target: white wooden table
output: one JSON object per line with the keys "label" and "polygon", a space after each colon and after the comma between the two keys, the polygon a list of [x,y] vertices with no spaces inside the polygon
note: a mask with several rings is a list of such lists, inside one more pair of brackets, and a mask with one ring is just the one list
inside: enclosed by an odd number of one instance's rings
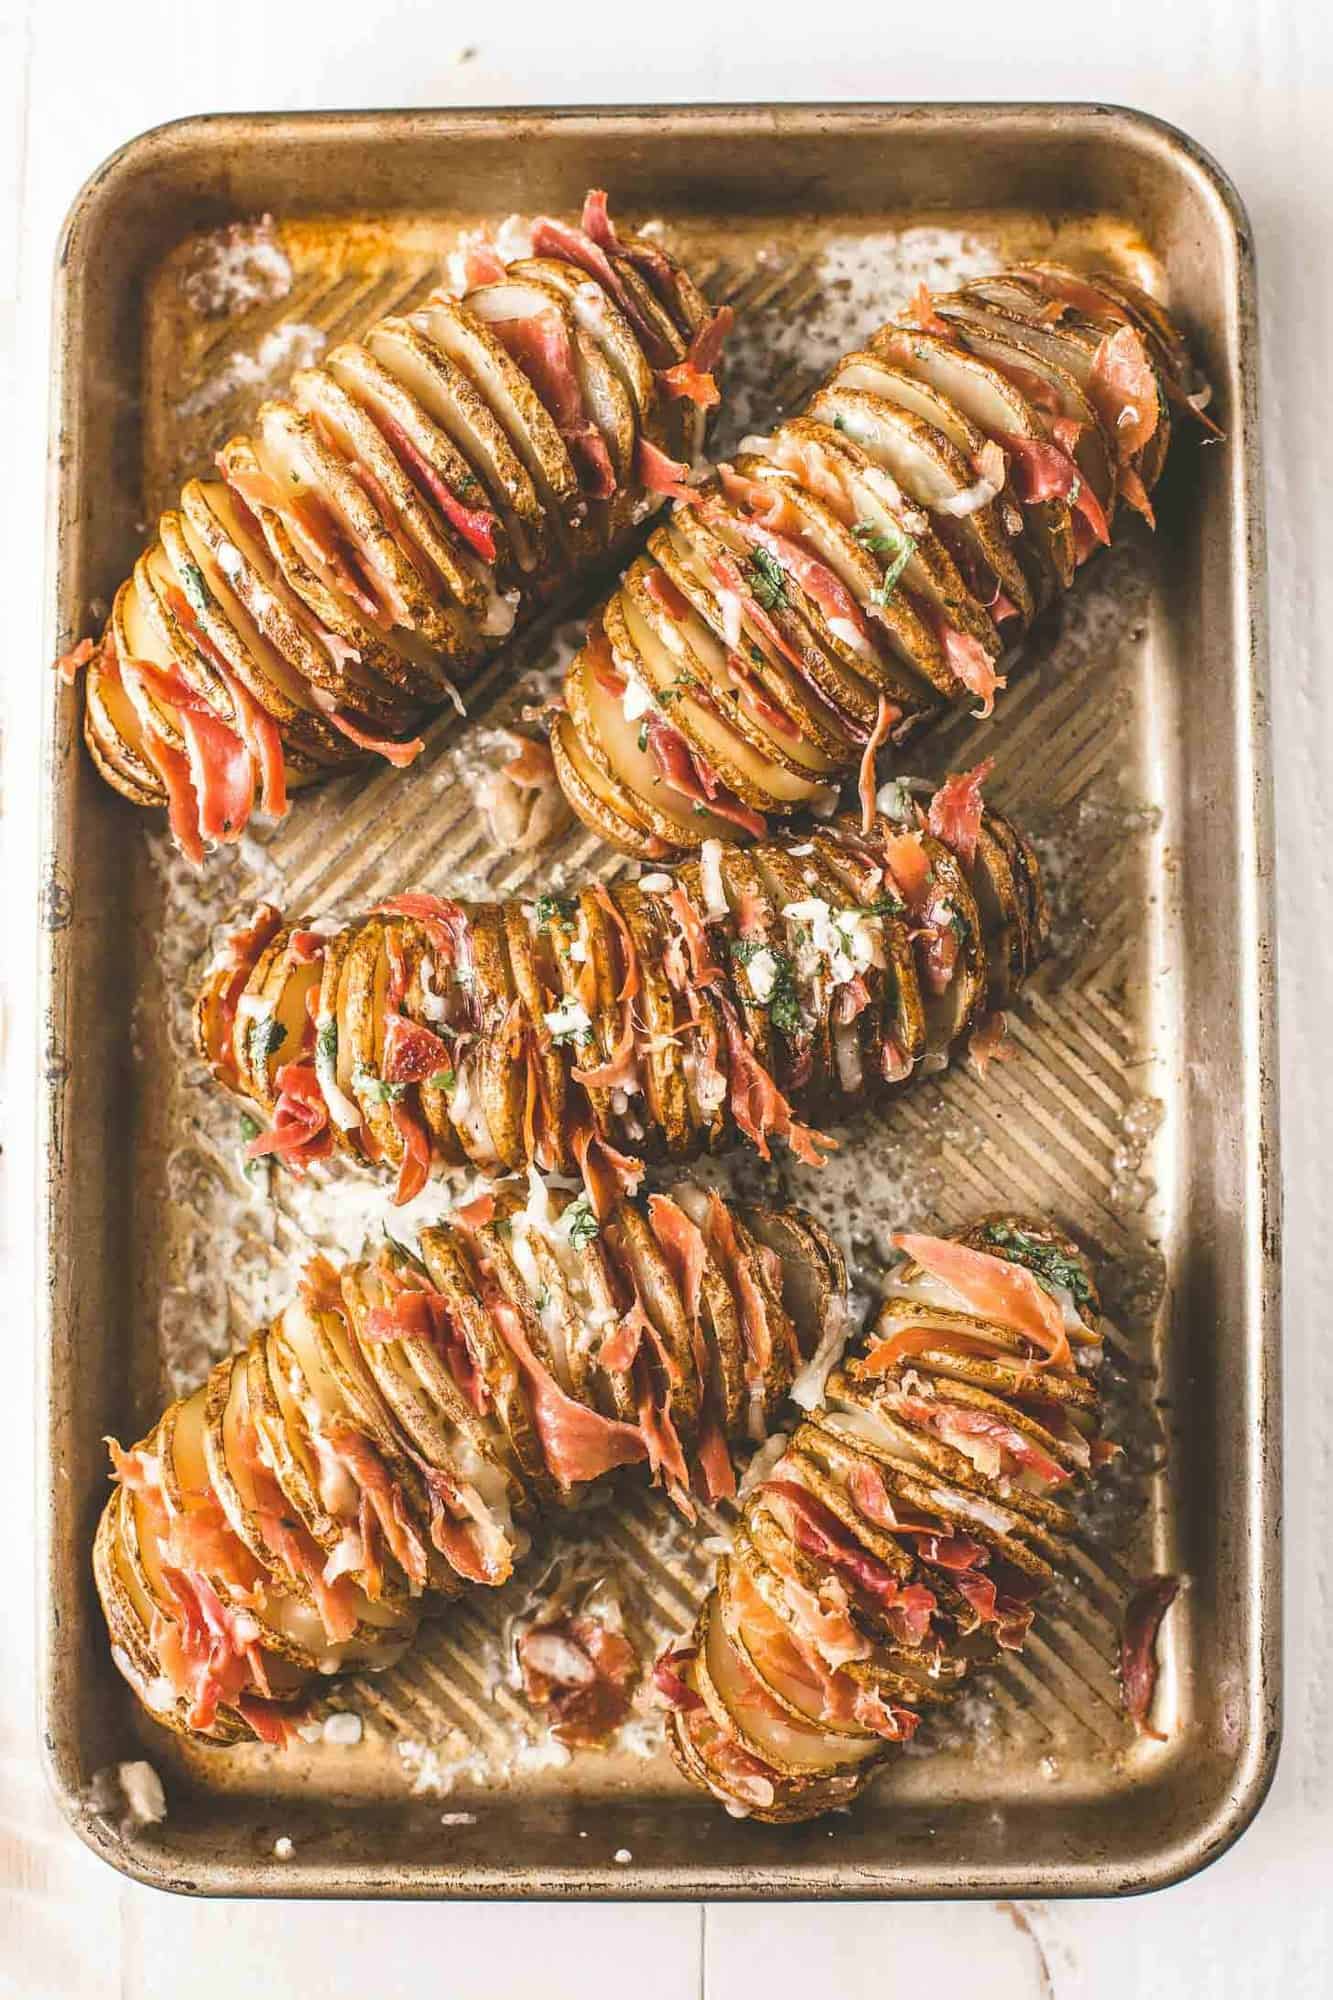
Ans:
{"label": "white wooden table", "polygon": [[[1333,427],[1327,423],[1333,295],[1333,35],[1323,9],[1268,0],[1132,0],[1132,4],[895,6],[891,0],[846,0],[835,12],[778,0],[632,11],[620,0],[467,9],[419,0],[327,0],[312,8],[233,0],[214,9],[168,0],[0,0],[0,384],[13,408],[3,429],[5,786],[6,1188],[4,1387],[0,1394],[0,1538],[10,1588],[0,1618],[0,1993],[30,2000],[224,2000],[358,2000],[435,1993],[593,2000],[629,1989],[640,2000],[762,1991],[765,1998],[941,1993],[968,1981],[989,2000],[1022,1996],[1313,1995],[1333,1991],[1329,1910],[1333,1862],[1333,1680],[1328,1667],[1333,1580],[1333,1340],[1313,1269],[1330,1179],[1333,1091],[1328,1010],[1333,984],[1333,674],[1323,620],[1333,632]],[[1133,1904],[783,1908],[368,1907],[185,1903],[126,1884],[82,1851],[48,1801],[33,1746],[28,1557],[32,1475],[29,1342],[36,714],[45,676],[39,627],[50,262],[60,219],[87,171],[128,136],[178,114],[221,109],[772,98],[1096,98],[1134,104],[1176,121],[1214,151],[1237,181],[1255,226],[1262,274],[1281,900],[1282,1055],[1287,1199],[1288,1707],[1285,1751],[1275,1789],[1253,1830],[1201,1879]]]}

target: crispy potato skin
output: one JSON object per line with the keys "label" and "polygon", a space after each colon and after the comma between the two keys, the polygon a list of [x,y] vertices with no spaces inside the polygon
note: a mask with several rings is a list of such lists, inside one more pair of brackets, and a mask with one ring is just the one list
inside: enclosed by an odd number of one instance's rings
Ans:
{"label": "crispy potato skin", "polygon": [[[788,818],[806,804],[800,774],[837,783],[856,767],[883,700],[889,704],[894,743],[949,704],[968,698],[985,714],[1004,683],[1001,657],[1044,607],[1072,586],[1083,563],[1120,531],[1131,508],[1152,522],[1151,494],[1164,468],[1172,434],[1171,409],[1198,387],[1185,344],[1161,309],[1115,282],[1036,268],[1004,273],[911,308],[837,365],[801,416],[785,420],[673,509],[593,621],[588,645],[568,667],[559,775],[574,812],[613,846],[642,855],[638,824],[685,813],[706,794],[767,818]],[[620,720],[587,694],[592,671],[640,729],[641,759],[626,754]],[[606,776],[609,796],[585,781],[590,767]]]}
{"label": "crispy potato skin", "polygon": [[662,376],[709,333],[710,314],[684,271],[660,244],[653,251],[669,297],[641,287],[637,323],[615,304],[637,277],[586,269],[573,250],[553,249],[523,276],[499,275],[494,252],[458,294],[441,287],[408,319],[392,316],[332,350],[257,411],[252,434],[232,437],[217,455],[215,476],[190,481],[126,584],[96,653],[83,723],[90,753],[103,777],[137,805],[172,804],[172,826],[187,852],[240,838],[253,809],[280,817],[289,791],[378,753],[401,765],[417,754],[419,727],[522,626],[571,593],[583,574],[629,543],[662,498],[660,465],[682,475],[702,447],[706,408],[674,399]]}
{"label": "crispy potato skin", "polygon": [[[972,1674],[1023,1643],[1035,1603],[1069,1559],[1074,1520],[1063,1499],[1100,1460],[1099,1303],[1088,1259],[1076,1244],[1048,1222],[996,1213],[933,1245],[947,1253],[956,1244],[983,1257],[1065,1286],[1076,1309],[1066,1356],[1019,1332],[1005,1315],[1007,1294],[983,1277],[970,1305],[938,1306],[938,1279],[910,1260],[892,1274],[892,1295],[872,1331],[827,1378],[823,1400],[795,1430],[784,1454],[747,1496],[736,1532],[691,1634],[664,1653],[657,1678],[671,1710],[668,1740],[683,1775],[736,1813],[775,1823],[809,1819],[851,1803],[897,1743],[909,1740],[925,1708],[949,1699]],[[978,1389],[963,1364],[991,1352],[989,1389]],[[1057,1324],[1065,1310],[1047,1294]],[[929,1320],[929,1340],[912,1337]]]}
{"label": "crispy potato skin", "polygon": [[[97,1526],[92,1565],[118,1667],[157,1721],[198,1742],[283,1741],[307,1718],[324,1674],[389,1666],[412,1641],[423,1604],[505,1582],[527,1550],[533,1518],[576,1501],[590,1481],[646,1462],[691,1519],[691,1491],[714,1499],[734,1490],[737,1458],[749,1448],[751,1398],[779,1401],[844,1304],[846,1279],[839,1254],[797,1210],[724,1210],[699,1188],[612,1207],[599,1222],[567,1193],[501,1182],[488,1209],[461,1209],[422,1234],[419,1257],[394,1244],[338,1272],[319,1258],[304,1272],[298,1297],[125,1455],[116,1451],[117,1482]],[[763,1297],[769,1353],[746,1318]],[[781,1251],[761,1255],[746,1219]]]}
{"label": "crispy potato skin", "polygon": [[[947,1061],[980,1022],[1011,996],[1040,956],[1046,930],[1038,875],[1010,863],[1028,851],[1002,816],[983,806],[974,851],[964,862],[921,823],[830,821],[806,842],[706,843],[703,860],[570,896],[485,905],[406,894],[329,937],[297,918],[231,979],[225,996],[247,1057],[277,1039],[276,1054],[214,1071],[272,1124],[271,1146],[296,1173],[336,1146],[398,1176],[397,1199],[408,1200],[430,1176],[468,1163],[483,1171],[581,1171],[591,1145],[633,1163],[652,1157],[686,1161],[742,1137],[767,1156],[776,1143],[817,1165],[823,1140],[808,1122],[837,1118],[859,1103],[884,1104],[923,1070]],[[224,1029],[215,983],[195,1013],[205,1061]],[[309,958],[323,953],[337,972],[317,980]]]}

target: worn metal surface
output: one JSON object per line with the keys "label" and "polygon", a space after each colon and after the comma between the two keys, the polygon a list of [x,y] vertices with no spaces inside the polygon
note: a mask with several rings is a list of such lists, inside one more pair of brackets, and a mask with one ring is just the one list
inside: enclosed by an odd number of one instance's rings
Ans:
{"label": "worn metal surface", "polygon": [[[1057,952],[1015,1023],[1016,1058],[981,1083],[964,1070],[927,1083],[881,1132],[849,1134],[848,1147],[924,1162],[916,1213],[945,1223],[999,1203],[1051,1209],[1105,1259],[1124,1322],[1130,1460],[1109,1507],[1090,1522],[1085,1565],[975,1724],[896,1764],[851,1818],[794,1830],[738,1824],[683,1790],[661,1761],[590,1758],[454,1798],[476,1821],[442,1829],[439,1802],[410,1794],[395,1742],[496,1733],[506,1704],[478,1665],[494,1642],[497,1610],[484,1604],[426,1640],[411,1663],[367,1690],[368,1740],[354,1761],[317,1747],[277,1769],[264,1752],[191,1754],[141,1722],[108,1659],[86,1558],[105,1484],[104,1431],[138,1434],[162,1403],[157,1301],[182,1273],[191,1220],[166,1164],[189,1104],[174,1078],[155,937],[164,904],[139,817],[104,791],[80,752],[74,701],[57,694],[47,748],[45,1327],[49,1428],[43,1706],[53,1778],[73,1824],[112,1863],[163,1886],[229,1893],[696,1896],[1093,1893],[1153,1886],[1202,1865],[1245,1825],[1271,1776],[1278,1727],[1277,1196],[1271,1035],[1270,868],[1252,270],[1243,214],[1210,162],[1152,121],[1087,107],[357,115],[200,120],[147,135],[95,177],[77,204],[60,254],[51,650],[113,585],[208,425],[244,415],[244,399],[180,416],[218,358],[183,341],[163,276],[193,233],[270,210],[295,273],[280,314],[334,334],[412,299],[460,224],[522,208],[568,209],[604,181],[625,213],[657,214],[761,333],[811,309],[824,244],[923,220],[981,230],[1001,254],[1070,243],[1159,277],[1200,350],[1228,425],[1224,450],[1182,450],[1164,488],[1156,548],[1117,556],[1081,585],[1062,628],[1041,635],[991,727],[955,719],[911,756],[914,769],[996,755],[995,798],[1043,835],[1066,910]],[[442,885],[466,868],[504,891],[542,878],[552,858],[499,861],[464,793],[439,788],[456,733],[442,727],[413,773],[346,780],[299,807],[268,848],[293,902],[363,901],[390,884]],[[1159,1566],[1191,1579],[1170,1626],[1165,1744],[1131,1742],[1118,1715],[1113,1670],[1117,1618],[1131,1577]],[[707,1562],[647,1498],[627,1506],[611,1534],[639,1575],[646,1624],[683,1623]],[[138,1753],[165,1770],[172,1809],[165,1827],[124,1833],[86,1802],[95,1769]],[[776,345],[768,397],[790,405],[804,386]],[[473,717],[503,717],[511,667],[500,666]],[[560,863],[611,867],[611,857],[579,833]]]}

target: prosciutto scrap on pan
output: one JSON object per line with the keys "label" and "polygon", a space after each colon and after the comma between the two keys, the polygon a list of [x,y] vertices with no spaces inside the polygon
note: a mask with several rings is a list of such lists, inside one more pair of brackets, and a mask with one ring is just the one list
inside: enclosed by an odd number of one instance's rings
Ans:
{"label": "prosciutto scrap on pan", "polygon": [[[737,1463],[753,1446],[753,1424],[771,1425],[797,1375],[845,1321],[847,1282],[842,1257],[820,1226],[798,1210],[732,1206],[688,1183],[640,1204],[614,1199],[603,1214],[534,1173],[460,1207],[421,1234],[417,1255],[395,1244],[340,1270],[318,1257],[305,1270],[295,1299],[128,1452],[110,1440],[115,1485],[96,1532],[93,1568],[118,1667],[157,1721],[202,1741],[285,1743],[302,1727],[323,1675],[390,1667],[412,1642],[421,1614],[466,1591],[502,1586],[526,1553],[536,1517],[577,1504],[591,1485],[625,1468],[654,1478],[684,1515],[735,1490]],[[593,1746],[622,1722],[641,1669],[629,1640],[584,1606],[579,1617],[543,1618],[519,1652],[530,1699],[549,1712],[559,1741]]]}
{"label": "prosciutto scrap on pan", "polygon": [[[821,1399],[747,1493],[737,1527],[692,1633],[662,1654],[653,1681],[668,1715],[668,1740],[681,1771],[735,1814],[772,1822],[804,1820],[850,1804],[894,1747],[910,1741],[925,1713],[954,1696],[973,1674],[1023,1647],[1039,1601],[1070,1557],[1069,1491],[1099,1458],[1101,1337],[1097,1291],[1084,1253],[1048,1223],[996,1214],[949,1238],[899,1236],[908,1259],[896,1268],[874,1327],[827,1376]],[[1161,1597],[1135,1643],[1149,1648]],[[1060,1343],[1049,1338],[1048,1320],[1061,1325]]]}
{"label": "prosciutto scrap on pan", "polygon": [[876,753],[957,701],[987,716],[1005,685],[1008,655],[1040,611],[1067,591],[1087,558],[1119,536],[1128,510],[1153,523],[1152,500],[1179,413],[1215,432],[1183,340],[1157,304],[1108,273],[1079,277],[1049,264],[1012,268],[934,298],[922,286],[906,312],[838,364],[801,414],[746,440],[710,482],[683,486],[662,466],[654,483],[676,501],[591,625],[588,643],[570,665],[551,744],[570,806],[611,845],[648,861],[693,849],[728,824],[761,839],[769,820],[819,805],[856,772],[863,802],[874,796]]}
{"label": "prosciutto scrap on pan", "polygon": [[370,756],[404,768],[422,752],[421,723],[466,687],[512,632],[563,598],[683,481],[702,449],[730,312],[713,313],[665,245],[615,230],[602,192],[591,193],[580,229],[545,218],[501,232],[530,255],[474,240],[459,259],[459,289],[439,288],[413,311],[379,320],[359,340],[339,342],[257,410],[252,430],[225,443],[211,473],[190,481],[118,592],[100,640],[81,639],[57,664],[66,682],[84,677],[84,740],[104,779],[140,806],[165,806],[177,845],[197,864],[210,846],[239,840],[254,813],[282,818],[291,793]]}
{"label": "prosciutto scrap on pan", "polygon": [[432,1176],[468,1167],[489,1173],[537,1168],[584,1175],[595,1207],[635,1184],[647,1158],[686,1160],[739,1137],[766,1159],[783,1147],[814,1167],[834,1143],[821,1128],[863,1102],[881,1102],[940,1063],[1001,1010],[1041,954],[1048,924],[1038,865],[1022,834],[980,798],[984,767],[947,782],[910,820],[834,818],[805,840],[770,839],[748,848],[710,837],[697,860],[573,894],[485,905],[411,892],[346,925],[263,910],[232,937],[206,976],[194,1010],[197,1046],[218,1080],[247,1101],[264,1125],[250,1147],[298,1173],[340,1151],[394,1176],[396,1201],[410,1200]]}

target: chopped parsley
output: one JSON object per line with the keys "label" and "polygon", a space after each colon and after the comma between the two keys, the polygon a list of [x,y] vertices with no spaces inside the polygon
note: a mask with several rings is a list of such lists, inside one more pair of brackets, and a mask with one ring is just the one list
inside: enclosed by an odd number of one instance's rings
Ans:
{"label": "chopped parsley", "polygon": [[398,1102],[403,1098],[409,1086],[405,1083],[390,1083],[383,1080],[364,1064],[358,1064],[354,1069],[352,1079],[354,1089],[376,1102],[390,1104]]}
{"label": "chopped parsley", "polygon": [[867,913],[873,916],[896,916],[905,913],[906,906],[902,899],[896,892],[888,891],[879,896],[867,906]]}
{"label": "chopped parsley", "polygon": [[428,1080],[429,1087],[442,1091],[451,1091],[457,1078],[453,1067],[444,1067],[433,1073]]}
{"label": "chopped parsley", "polygon": [[954,904],[949,904],[946,920],[958,939],[960,947],[966,947],[972,935],[970,922],[963,912]]}
{"label": "chopped parsley", "polygon": [[266,1064],[286,1040],[287,1030],[274,1016],[255,1018],[250,1033],[250,1055],[252,1063],[258,1066]]}
{"label": "chopped parsley", "polygon": [[754,550],[749,559],[749,582],[756,598],[762,607],[769,611],[788,606],[785,571],[779,561],[767,550],[761,547]]}
{"label": "chopped parsley", "polygon": [[846,420],[841,413],[835,413],[832,422],[832,427],[837,431],[843,433],[848,433],[850,428]]}
{"label": "chopped parsley", "polygon": [[480,482],[476,475],[469,471],[462,474],[455,482],[455,490],[458,497],[462,497],[479,489]]}
{"label": "chopped parsley", "polygon": [[884,562],[885,570],[880,585],[871,594],[873,601],[882,605],[887,604],[898,583],[903,571],[915,553],[916,547],[914,540],[891,521],[886,529],[878,529],[870,521],[861,521],[854,526],[852,533],[860,545]]}
{"label": "chopped parsley", "polygon": [[1045,1243],[1003,1222],[993,1222],[985,1225],[982,1233],[989,1242],[1016,1253],[1017,1260],[1029,1267],[1048,1287],[1062,1287],[1070,1293],[1079,1307],[1093,1304],[1092,1288],[1079,1262],[1057,1245]]}
{"label": "chopped parsley", "polygon": [[640,753],[646,753],[648,749],[649,737],[646,721],[640,725],[637,736],[637,745]]}
{"label": "chopped parsley", "polygon": [[767,952],[773,962],[775,970],[771,992],[766,1002],[758,1003],[766,1006],[772,1024],[788,1035],[798,1035],[803,1027],[793,959],[784,950],[757,940],[742,940],[731,943],[730,954],[733,961],[745,967],[761,952]]}
{"label": "chopped parsley", "polygon": [[317,1030],[316,1041],[316,1053],[317,1061],[332,1066],[336,1064],[338,1039],[336,1018],[331,1017]]}
{"label": "chopped parsley", "polygon": [[571,1244],[577,1248],[585,1248],[599,1233],[599,1222],[587,1196],[579,1195],[564,1212],[564,1225]]}
{"label": "chopped parsley", "polygon": [[209,600],[202,572],[194,562],[182,561],[179,570],[183,590],[190,607],[201,618],[207,615]]}
{"label": "chopped parsley", "polygon": [[534,919],[539,932],[546,931],[554,918],[558,917],[565,922],[572,921],[576,908],[576,899],[549,894],[539,895],[534,904]]}
{"label": "chopped parsley", "polygon": [[533,1301],[534,1308],[538,1315],[543,1315],[549,1307],[552,1298],[548,1287],[543,1286],[536,1294]]}
{"label": "chopped parsley", "polygon": [[[246,1158],[243,1152],[241,1164],[243,1174],[247,1180],[257,1184],[266,1184],[269,1178],[270,1162],[266,1157]],[[242,1114],[240,1122],[243,1149],[260,1135],[263,1128],[250,1114]]]}
{"label": "chopped parsley", "polygon": [[699,683],[696,677],[688,674],[681,674],[670,684],[655,694],[656,703],[663,708],[668,708],[673,700],[679,699],[685,690],[698,687]]}

